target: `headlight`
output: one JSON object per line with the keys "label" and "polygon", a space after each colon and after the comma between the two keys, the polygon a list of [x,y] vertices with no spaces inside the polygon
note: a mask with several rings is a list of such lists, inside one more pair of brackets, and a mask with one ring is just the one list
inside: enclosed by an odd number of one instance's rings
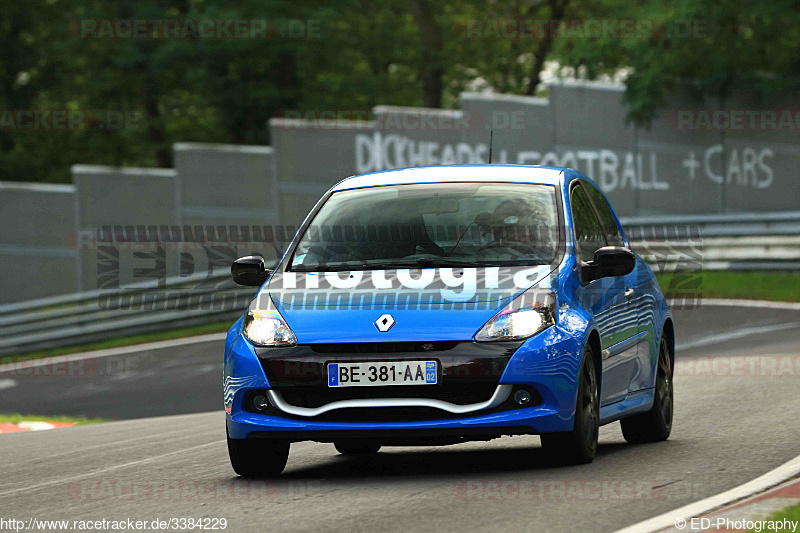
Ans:
{"label": "headlight", "polygon": [[496,315],[479,330],[474,337],[475,341],[485,342],[490,341],[506,341],[526,339],[555,324],[556,308],[556,302],[555,295],[551,292],[540,292],[534,295],[525,293]]}
{"label": "headlight", "polygon": [[246,338],[255,345],[260,346],[292,346],[296,344],[296,337],[277,310],[268,310],[254,309],[249,311],[244,321],[243,329],[243,333]]}

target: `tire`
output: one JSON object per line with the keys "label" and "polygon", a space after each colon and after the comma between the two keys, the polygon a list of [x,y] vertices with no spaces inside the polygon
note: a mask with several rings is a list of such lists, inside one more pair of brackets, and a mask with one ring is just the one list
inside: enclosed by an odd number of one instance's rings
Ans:
{"label": "tire", "polygon": [[598,442],[599,426],[599,396],[593,352],[589,345],[584,352],[580,375],[573,428],[572,432],[544,433],[540,436],[543,448],[560,462],[571,464],[581,464],[590,463],[596,455]]}
{"label": "tire", "polygon": [[339,453],[343,455],[368,455],[377,453],[380,449],[382,447],[378,444],[356,440],[342,440],[340,441],[335,441],[334,446]]}
{"label": "tire", "polygon": [[278,476],[285,468],[288,458],[290,446],[289,441],[270,439],[232,439],[228,436],[227,443],[230,460],[233,470],[242,477],[265,478]]}
{"label": "tire", "polygon": [[659,347],[659,355],[653,407],[650,411],[620,420],[623,436],[628,443],[638,443],[657,442],[667,440],[671,432],[673,420],[673,409],[674,399],[671,363],[665,338],[662,336]]}

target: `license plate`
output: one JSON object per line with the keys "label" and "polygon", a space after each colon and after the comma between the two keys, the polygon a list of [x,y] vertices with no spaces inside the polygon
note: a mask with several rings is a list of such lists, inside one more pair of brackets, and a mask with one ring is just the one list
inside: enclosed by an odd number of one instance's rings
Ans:
{"label": "license plate", "polygon": [[334,387],[405,385],[434,385],[438,383],[437,361],[404,361],[402,362],[371,362],[331,363],[327,364],[328,386]]}

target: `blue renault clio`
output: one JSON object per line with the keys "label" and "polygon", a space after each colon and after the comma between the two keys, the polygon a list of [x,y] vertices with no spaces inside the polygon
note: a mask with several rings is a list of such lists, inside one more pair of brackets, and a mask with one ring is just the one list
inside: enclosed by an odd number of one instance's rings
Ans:
{"label": "blue renault clio", "polygon": [[374,454],[383,446],[442,445],[517,435],[539,435],[543,448],[561,463],[587,463],[597,455],[598,427],[620,419],[625,440],[636,443],[666,440],[671,432],[673,409],[674,330],[671,312],[648,265],[630,248],[625,233],[601,190],[588,178],[575,170],[540,166],[472,165],[401,169],[350,177],[331,188],[310,212],[277,265],[268,269],[262,256],[240,257],[231,267],[233,279],[240,284],[260,287],[248,310],[227,333],[224,363],[224,396],[229,454],[234,471],[243,476],[275,476],[284,470],[292,441],[332,442],[341,454]]}

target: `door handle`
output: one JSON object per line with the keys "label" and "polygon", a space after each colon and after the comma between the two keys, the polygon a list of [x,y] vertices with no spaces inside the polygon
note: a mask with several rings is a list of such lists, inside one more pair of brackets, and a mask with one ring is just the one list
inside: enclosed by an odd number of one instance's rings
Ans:
{"label": "door handle", "polygon": [[624,294],[627,299],[629,299],[633,297],[635,293],[635,290],[632,288],[630,288],[625,290]]}

